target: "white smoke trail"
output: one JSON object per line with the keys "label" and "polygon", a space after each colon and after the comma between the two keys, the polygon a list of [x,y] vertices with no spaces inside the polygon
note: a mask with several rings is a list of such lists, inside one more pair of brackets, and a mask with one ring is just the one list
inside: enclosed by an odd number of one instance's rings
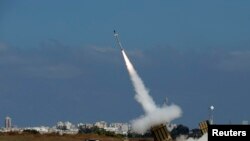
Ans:
{"label": "white smoke trail", "polygon": [[145,113],[146,114],[132,121],[132,127],[135,132],[143,134],[144,133],[150,128],[155,125],[161,124],[163,123],[170,122],[175,119],[181,116],[181,109],[176,105],[166,105],[166,104],[161,107],[156,106],[155,102],[149,94],[149,92],[146,87],[145,87],[143,82],[137,73],[132,64],[123,49],[122,52],[128,71],[133,85],[136,93],[135,98],[141,105]]}
{"label": "white smoke trail", "polygon": [[176,138],[176,141],[208,141],[208,136],[209,135],[205,134],[203,136],[197,139],[191,138],[186,139],[186,137],[184,136],[180,136]]}
{"label": "white smoke trail", "polygon": [[146,113],[149,113],[155,110],[156,109],[156,105],[152,98],[152,97],[149,96],[149,93],[146,87],[145,87],[143,82],[137,73],[132,64],[125,53],[123,49],[122,51],[123,55],[128,71],[132,82],[136,92],[136,96],[135,97],[137,101],[141,104],[143,108]]}

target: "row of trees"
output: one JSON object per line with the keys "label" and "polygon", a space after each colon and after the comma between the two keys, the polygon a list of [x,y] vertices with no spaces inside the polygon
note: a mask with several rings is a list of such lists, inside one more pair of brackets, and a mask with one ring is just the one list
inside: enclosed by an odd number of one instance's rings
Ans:
{"label": "row of trees", "polygon": [[[188,137],[198,138],[202,136],[202,133],[200,129],[196,129],[188,130],[190,129],[186,126],[180,124],[170,132],[172,138],[175,139],[179,136],[182,135],[184,135]],[[117,137],[122,138],[126,136],[121,134],[116,134],[115,132],[107,131],[101,128],[94,126],[95,127],[87,128],[79,128],[79,134],[95,134],[107,136],[113,137]],[[132,132],[128,132],[127,137],[130,138],[149,138],[154,136],[150,133],[152,132],[147,132],[144,134],[143,135]],[[39,134],[39,132],[35,130],[31,129],[27,129],[23,131],[23,133],[34,134]],[[9,134],[11,134],[10,132]]]}
{"label": "row of trees", "polygon": [[[200,129],[195,129],[189,130],[189,128],[188,127],[181,124],[180,124],[170,132],[172,138],[175,139],[177,139],[175,138],[181,135],[184,135],[188,137],[198,138],[202,136],[202,133]],[[107,131],[101,128],[95,127],[91,127],[93,128],[80,128],[79,131],[80,134],[85,134],[92,133],[100,135],[104,135],[114,137],[125,137],[125,135],[117,134],[116,134],[113,132]],[[153,137],[153,136],[150,131],[149,131],[144,134],[143,135],[132,132],[128,132],[127,137],[132,138],[144,138]]]}
{"label": "row of trees", "polygon": [[124,137],[124,135],[119,134],[115,134],[115,132],[107,131],[102,128],[99,128],[95,126],[94,127],[88,128],[79,128],[79,134],[87,134],[91,133],[95,134],[108,136],[113,137]]}
{"label": "row of trees", "polygon": [[[175,140],[177,137],[183,135],[187,137],[198,138],[202,136],[202,133],[200,129],[194,129],[190,130],[188,127],[181,124],[179,125],[170,132],[171,137]],[[128,133],[128,137],[137,137],[142,138],[147,137],[145,138],[149,137],[153,137],[154,136],[150,133],[152,132],[146,132],[146,133],[142,135],[140,134],[132,133]]]}
{"label": "row of trees", "polygon": [[184,135],[188,137],[197,138],[201,137],[202,135],[202,133],[200,129],[195,129],[189,130],[189,129],[188,127],[181,124],[179,125],[170,132],[172,138],[175,139],[177,139],[175,138],[181,135]]}

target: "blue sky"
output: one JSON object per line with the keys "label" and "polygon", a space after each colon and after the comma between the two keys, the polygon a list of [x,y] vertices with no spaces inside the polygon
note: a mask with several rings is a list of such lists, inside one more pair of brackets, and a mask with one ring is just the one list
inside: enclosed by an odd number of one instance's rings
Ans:
{"label": "blue sky", "polygon": [[53,125],[58,121],[91,122],[99,120],[127,122],[143,114],[141,107],[134,99],[134,92],[131,84],[119,49],[115,47],[115,41],[113,35],[114,28],[119,32],[124,47],[132,61],[156,102],[161,105],[167,96],[170,102],[181,106],[184,112],[182,117],[174,122],[197,128],[199,122],[208,118],[208,106],[215,105],[215,123],[239,123],[243,120],[250,120],[249,106],[250,90],[249,84],[250,80],[250,1],[219,1],[215,0],[209,1],[192,0],[188,1],[137,1],[129,0],[125,1],[109,0],[105,1],[89,0],[83,1],[55,0],[51,1],[47,0],[40,1],[27,0],[23,1],[11,0],[1,0],[0,5],[0,115],[1,120],[8,115],[13,118],[14,124],[18,126]]}

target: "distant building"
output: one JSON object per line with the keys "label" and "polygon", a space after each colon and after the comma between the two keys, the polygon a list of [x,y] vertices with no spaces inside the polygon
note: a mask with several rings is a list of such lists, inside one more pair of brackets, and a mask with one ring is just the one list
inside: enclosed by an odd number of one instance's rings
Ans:
{"label": "distant building", "polygon": [[107,128],[107,122],[103,121],[98,121],[100,122],[96,122],[94,125],[99,128],[104,128],[102,129]]}
{"label": "distant building", "polygon": [[104,128],[107,132],[108,131],[115,132],[117,134],[121,134],[126,135],[128,132],[129,128],[129,124],[125,123],[111,123],[108,127]]}
{"label": "distant building", "polygon": [[11,129],[12,125],[11,118],[7,116],[5,119],[5,128],[7,129]]}
{"label": "distant building", "polygon": [[81,123],[77,124],[77,127],[80,128],[85,129],[89,129],[93,127],[94,127],[94,125],[90,123]]}
{"label": "distant building", "polygon": [[59,121],[56,126],[57,129],[64,130],[68,130],[75,129],[75,126],[71,123],[69,121],[63,122]]}

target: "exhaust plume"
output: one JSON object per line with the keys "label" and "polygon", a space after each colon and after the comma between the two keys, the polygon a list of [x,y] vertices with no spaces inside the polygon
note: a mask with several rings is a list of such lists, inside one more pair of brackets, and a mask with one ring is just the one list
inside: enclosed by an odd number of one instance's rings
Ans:
{"label": "exhaust plume", "polygon": [[182,135],[176,138],[176,141],[208,141],[208,136],[209,135],[205,134],[203,136],[197,139],[192,138],[188,138],[187,140],[187,137]]}
{"label": "exhaust plume", "polygon": [[132,129],[136,132],[142,134],[144,133],[153,126],[164,123],[169,122],[181,116],[182,111],[181,110],[179,106],[173,104],[171,105],[164,104],[162,107],[157,106],[152,98],[149,94],[148,90],[145,86],[142,80],[137,73],[132,64],[128,58],[124,50],[122,50],[122,54],[124,58],[126,66],[136,93],[135,98],[137,102],[141,105],[145,113],[145,114],[134,120],[132,120]]}

